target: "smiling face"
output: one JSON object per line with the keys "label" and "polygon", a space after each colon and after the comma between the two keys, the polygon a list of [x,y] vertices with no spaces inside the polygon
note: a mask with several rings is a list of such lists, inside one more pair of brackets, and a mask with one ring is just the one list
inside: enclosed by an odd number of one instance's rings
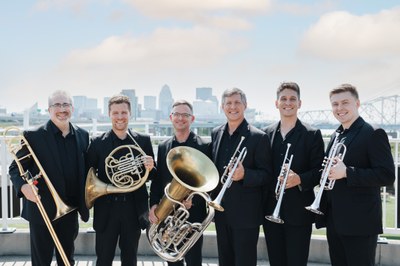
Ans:
{"label": "smiling face", "polygon": [[279,94],[278,98],[275,102],[276,108],[279,110],[281,117],[286,117],[288,118],[293,117],[297,118],[297,112],[298,110],[301,106],[301,101],[298,96],[297,92],[291,89],[283,89]]}
{"label": "smiling face", "polygon": [[112,127],[113,131],[118,135],[120,134],[118,133],[125,134],[128,128],[130,113],[129,107],[127,103],[115,103],[110,105],[109,110],[109,115],[111,119]]}
{"label": "smiling face", "polygon": [[338,121],[342,124],[343,128],[348,129],[352,124],[359,116],[358,108],[360,107],[360,100],[353,96],[349,91],[344,92],[332,94],[330,98],[332,109],[333,114]]}
{"label": "smiling face", "polygon": [[175,131],[180,132],[186,132],[186,133],[190,131],[190,126],[194,120],[195,119],[190,108],[185,104],[179,104],[181,105],[174,106],[172,110],[170,115],[170,119],[172,123],[175,130]]}
{"label": "smiling face", "polygon": [[224,103],[222,104],[222,108],[229,122],[233,122],[242,123],[240,122],[244,120],[244,112],[246,108],[246,104],[244,103],[243,102],[241,97],[240,94],[234,94],[231,96],[225,97]]}
{"label": "smiling face", "polygon": [[72,115],[73,110],[74,110],[72,105],[71,100],[67,95],[60,93],[61,94],[56,94],[52,96],[52,97],[49,101],[49,106],[48,110],[50,117],[51,121],[59,128],[62,129],[68,127],[69,127],[69,122]]}

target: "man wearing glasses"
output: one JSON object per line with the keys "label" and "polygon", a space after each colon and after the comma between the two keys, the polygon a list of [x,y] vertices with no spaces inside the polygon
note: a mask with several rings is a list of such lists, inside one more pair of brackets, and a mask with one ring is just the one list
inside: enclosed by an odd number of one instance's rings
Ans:
{"label": "man wearing glasses", "polygon": [[[67,258],[70,264],[74,266],[74,241],[78,234],[78,211],[83,221],[88,221],[89,213],[84,200],[85,168],[84,158],[89,142],[88,132],[74,125],[70,121],[73,110],[71,95],[64,91],[55,91],[48,99],[48,109],[51,119],[45,124],[37,129],[24,132],[24,136],[29,144],[52,184],[62,200],[75,210],[52,222],[53,227]],[[17,164],[13,161],[9,169],[10,177],[18,196],[23,198],[23,208],[21,216],[29,222],[32,266],[45,266],[51,264],[55,247],[53,240],[36,204],[38,200],[31,186],[22,179]],[[35,188],[40,197],[41,201],[48,216],[51,220],[56,216],[56,209],[55,202],[48,187],[45,182],[44,178],[39,178]],[[24,169],[28,170],[34,177],[40,171],[31,156],[20,161]],[[29,152],[25,146],[17,153],[17,157],[21,158]],[[65,265],[58,251],[56,250],[57,265]]]}
{"label": "man wearing glasses", "polygon": [[[174,128],[174,135],[170,138],[158,145],[157,162],[157,175],[152,181],[150,192],[150,204],[151,208],[149,214],[149,221],[152,223],[157,223],[158,219],[155,214],[155,210],[163,196],[165,186],[172,181],[172,176],[166,164],[166,156],[171,149],[180,146],[186,146],[194,148],[202,152],[210,158],[210,147],[209,142],[204,140],[191,131],[190,127],[194,120],[192,104],[184,100],[177,100],[172,106],[172,111],[170,115],[170,119]],[[190,213],[189,222],[202,222],[206,216],[206,207],[205,202],[200,196],[194,196],[192,201],[184,201],[183,203]],[[202,235],[199,239],[189,251],[184,258],[187,266],[202,266],[202,247],[203,239]],[[168,262],[168,265],[183,266],[184,264],[183,260],[176,262]]]}

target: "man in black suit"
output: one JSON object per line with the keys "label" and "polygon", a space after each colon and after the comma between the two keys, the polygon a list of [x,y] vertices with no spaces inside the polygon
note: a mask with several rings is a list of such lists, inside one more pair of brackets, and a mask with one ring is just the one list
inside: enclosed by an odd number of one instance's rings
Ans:
{"label": "man in black suit", "polygon": [[[375,128],[365,121],[359,115],[360,100],[356,88],[349,84],[344,84],[330,91],[330,99],[333,113],[335,117],[341,124],[337,130],[347,149],[343,160],[337,158],[329,174],[329,180],[335,180],[334,188],[323,193],[321,208],[325,215],[320,217],[326,219],[327,236],[331,261],[332,265],[374,265],[378,234],[382,234],[382,208],[380,191],[382,186],[392,185],[395,179],[394,164],[387,135],[383,129]],[[327,151],[328,155],[334,138],[333,136]],[[318,227],[322,225],[318,223]]]}
{"label": "man in black suit", "polygon": [[[166,158],[169,151],[173,148],[181,146],[186,146],[194,148],[202,152],[210,158],[211,153],[209,141],[207,141],[198,136],[190,130],[190,126],[195,119],[192,105],[188,102],[184,100],[177,100],[172,106],[172,110],[170,115],[170,119],[174,128],[174,136],[159,144],[157,155],[157,175],[152,181],[150,192],[150,206],[149,219],[151,223],[157,223],[158,219],[154,212],[163,196],[164,196],[164,189],[167,184],[171,182],[173,177],[168,169],[166,162]],[[202,222],[206,216],[206,203],[202,197],[195,195],[191,201],[184,200],[183,204],[189,209],[189,222]],[[184,257],[187,266],[202,266],[202,250],[203,238],[202,235]],[[184,260],[176,262],[168,262],[168,266],[184,266]]]}
{"label": "man in black suit", "polygon": [[[238,163],[237,167],[232,176],[232,184],[225,192],[221,204],[225,210],[222,212],[216,211],[215,220],[219,258],[219,266],[255,266],[257,262],[257,245],[259,234],[259,228],[263,218],[262,204],[263,200],[263,188],[267,183],[272,181],[271,158],[271,151],[269,139],[265,133],[249,124],[244,117],[244,112],[247,106],[246,96],[242,90],[234,88],[223,92],[221,106],[227,119],[227,123],[213,129],[212,134],[212,158],[221,176],[222,175],[231,158],[238,157],[234,154],[243,136],[244,139],[240,147],[241,152],[243,148],[247,148],[247,154],[243,161]],[[222,186],[221,182],[213,193],[213,197],[217,196]]]}
{"label": "man in black suit", "polygon": [[[291,154],[293,156],[285,187],[280,186],[277,192],[283,194],[278,216],[283,220],[283,224],[270,221],[265,218],[263,226],[268,252],[269,261],[272,266],[307,265],[313,223],[315,215],[304,208],[314,201],[314,193],[313,188],[319,183],[321,166],[324,155],[324,144],[320,130],[315,129],[299,120],[297,116],[298,110],[301,106],[300,93],[300,87],[294,82],[284,82],[277,88],[277,99],[275,104],[280,113],[280,121],[267,127],[265,131],[270,138],[272,148],[273,176],[277,177],[274,181],[274,185],[268,187],[264,215],[270,215],[274,213],[278,201],[274,190],[279,177],[281,186],[284,178],[280,176],[282,165],[287,164]],[[287,149],[288,144],[290,144],[287,160],[283,162]]]}
{"label": "man in black suit", "polygon": [[[77,209],[52,222],[52,225],[67,258],[70,264],[74,265],[74,241],[78,234],[78,211],[83,221],[88,221],[89,213],[84,200],[85,172],[85,154],[89,141],[88,132],[70,123],[70,119],[73,111],[73,104],[72,99],[66,91],[55,91],[48,99],[48,110],[51,118],[46,124],[34,130],[24,132],[24,136],[31,147],[45,173],[60,197],[67,205]],[[38,193],[45,211],[51,221],[56,215],[56,205],[50,191],[43,178],[39,178],[35,187],[31,187],[21,178],[17,163],[13,161],[9,168],[10,177],[18,196],[23,198],[23,208],[21,216],[29,221],[31,252],[32,266],[39,266],[50,265],[52,260],[55,247],[54,242],[37,205],[38,200],[33,189]],[[35,176],[40,172],[36,163],[31,156],[19,161],[25,169]],[[20,158],[29,153],[25,145],[16,155]],[[65,265],[57,249],[56,252],[57,265]]]}
{"label": "man in black suit", "polygon": [[[101,196],[94,202],[94,218],[93,225],[96,232],[96,243],[97,266],[111,266],[115,255],[116,244],[119,243],[121,260],[121,265],[126,266],[137,266],[137,251],[141,230],[147,227],[146,219],[148,208],[148,194],[145,184],[139,187],[131,186],[127,186],[116,181],[113,182],[124,188],[117,192]],[[94,138],[89,146],[87,158],[88,158],[87,164],[89,168],[92,167],[96,170],[99,180],[107,184],[111,184],[112,176],[120,176],[119,168],[115,167],[115,172],[111,171],[110,165],[108,165],[106,174],[105,160],[111,154],[113,158],[113,165],[121,165],[120,169],[125,168],[120,164],[130,158],[134,158],[135,164],[130,164],[130,168],[124,170],[127,179],[138,180],[139,178],[135,171],[135,167],[141,169],[142,173],[152,170],[154,166],[152,145],[149,136],[132,131],[128,129],[129,119],[131,115],[131,108],[130,99],[124,95],[117,95],[110,98],[108,103],[109,113],[112,124],[112,129]],[[122,148],[126,145],[132,148],[132,153],[128,152],[128,149]],[[135,187],[134,191],[131,190]]]}

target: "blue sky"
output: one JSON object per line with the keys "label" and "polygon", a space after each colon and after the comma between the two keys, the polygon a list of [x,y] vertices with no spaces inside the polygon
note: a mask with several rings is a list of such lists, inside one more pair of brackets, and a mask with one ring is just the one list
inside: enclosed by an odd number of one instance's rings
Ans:
{"label": "blue sky", "polygon": [[113,95],[124,89],[135,89],[141,103],[145,94],[157,96],[165,83],[170,86],[174,98],[195,99],[195,87],[212,87],[214,95],[219,98],[224,89],[234,87],[242,88],[247,94],[249,107],[258,109],[270,117],[277,117],[277,111],[274,106],[276,88],[283,81],[295,81],[301,86],[302,110],[330,109],[328,91],[341,83],[352,83],[359,88],[361,102],[385,95],[400,94],[400,4],[396,1],[354,0],[350,1],[298,0],[287,1],[269,0],[146,0],[27,0],[23,1],[1,1],[0,6],[0,105],[10,111],[19,112],[38,101],[41,109],[46,109],[47,97],[55,89],[66,89],[73,95],[84,95],[98,99],[101,108],[103,97]]}

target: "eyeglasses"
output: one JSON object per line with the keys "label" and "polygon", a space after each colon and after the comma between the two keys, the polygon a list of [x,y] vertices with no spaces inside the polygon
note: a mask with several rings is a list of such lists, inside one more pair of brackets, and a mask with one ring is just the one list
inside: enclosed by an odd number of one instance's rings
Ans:
{"label": "eyeglasses", "polygon": [[49,106],[52,107],[59,109],[63,108],[66,109],[71,107],[73,105],[69,103],[56,103]]}
{"label": "eyeglasses", "polygon": [[182,113],[174,112],[172,113],[171,113],[174,118],[178,118],[180,117],[185,118],[187,119],[191,117],[192,115],[188,113]]}

